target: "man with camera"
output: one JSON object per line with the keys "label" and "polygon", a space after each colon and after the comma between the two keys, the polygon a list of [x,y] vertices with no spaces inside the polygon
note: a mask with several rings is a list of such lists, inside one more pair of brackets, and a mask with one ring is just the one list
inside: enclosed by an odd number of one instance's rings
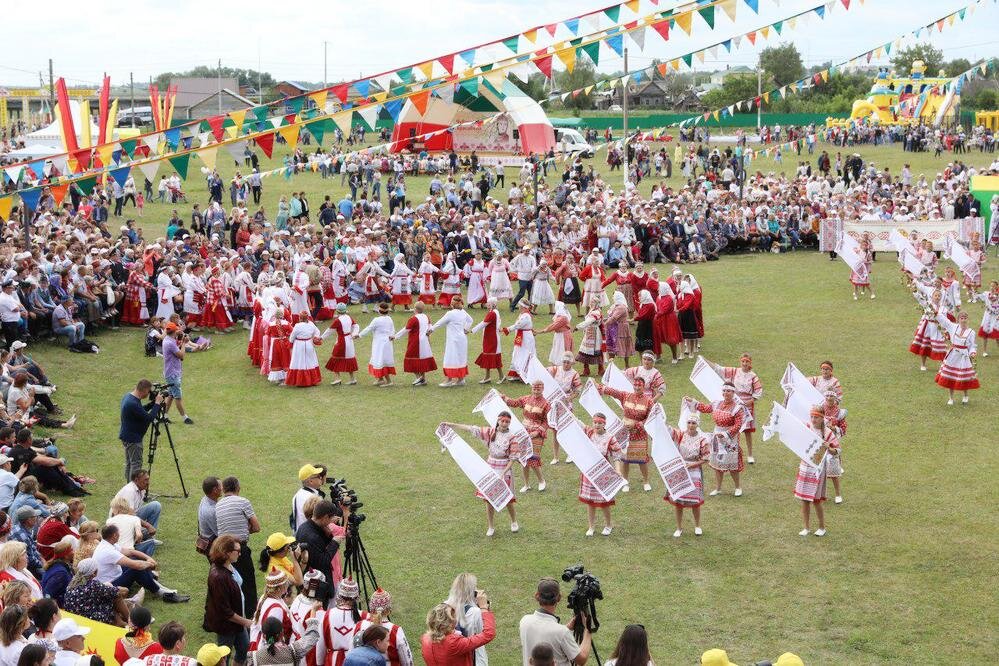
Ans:
{"label": "man with camera", "polygon": [[164,413],[168,412],[172,404],[176,404],[178,413],[182,416],[184,423],[190,425],[195,422],[187,415],[183,405],[181,388],[182,370],[182,365],[185,355],[184,349],[187,337],[183,330],[172,322],[165,326],[166,335],[163,339],[162,352],[164,363],[164,378],[168,388],[168,395],[163,409]]}
{"label": "man with camera", "polygon": [[149,426],[159,415],[165,396],[158,391],[151,404],[145,405],[143,401],[149,397],[153,386],[149,380],[141,379],[133,390],[123,397],[120,407],[120,425],[119,438],[123,445],[125,454],[125,473],[126,481],[130,481],[134,473],[142,467],[143,445],[144,438]]}
{"label": "man with camera", "polygon": [[322,573],[326,581],[316,593],[315,598],[325,604],[333,595],[332,559],[344,541],[344,537],[333,537],[328,530],[329,524],[342,513],[333,503],[327,500],[322,500],[314,507],[311,517],[303,523],[299,525],[295,535],[300,547],[308,553],[308,568],[306,572],[314,570]]}
{"label": "man with camera", "polygon": [[[534,613],[524,616],[521,620],[519,628],[524,666],[529,666],[533,648],[540,643],[549,643],[554,653],[554,662],[556,666],[583,666],[589,658],[591,647],[591,636],[586,623],[586,616],[582,614],[573,617],[567,625],[562,625],[555,613],[557,605],[562,598],[558,581],[552,578],[544,578],[539,581],[535,598],[540,606]],[[583,622],[582,641],[577,644],[573,631],[577,621]]]}

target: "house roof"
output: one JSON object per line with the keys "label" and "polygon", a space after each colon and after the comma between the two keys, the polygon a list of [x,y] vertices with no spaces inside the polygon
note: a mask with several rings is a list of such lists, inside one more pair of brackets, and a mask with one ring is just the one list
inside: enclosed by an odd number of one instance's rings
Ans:
{"label": "house roof", "polygon": [[[221,92],[224,94],[229,96],[244,104],[248,107],[256,106],[255,102],[252,101],[227,88],[223,88]],[[210,94],[188,106],[193,107],[198,106],[211,99],[219,95],[219,91],[215,91]]]}
{"label": "house roof", "polygon": [[287,85],[297,89],[303,92],[311,91],[311,88],[302,82],[298,81],[285,80],[280,82],[277,86],[283,85]]}
{"label": "house roof", "polygon": [[238,90],[238,80],[233,77],[219,79],[215,77],[191,77],[171,79],[170,84],[178,87],[175,103],[176,108],[187,108],[218,92],[219,88],[231,90]]}

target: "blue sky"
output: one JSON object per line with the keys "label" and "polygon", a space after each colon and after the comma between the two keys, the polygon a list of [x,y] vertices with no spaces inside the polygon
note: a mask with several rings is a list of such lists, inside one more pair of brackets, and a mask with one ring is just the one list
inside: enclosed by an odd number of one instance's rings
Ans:
{"label": "blue sky", "polygon": [[[328,81],[374,74],[417,62],[606,6],[606,2],[519,0],[330,1],[321,3],[263,3],[258,0],[229,1],[175,0],[167,5],[157,0],[138,0],[126,4],[97,0],[88,4],[90,21],[81,26],[78,3],[57,0],[46,7],[44,20],[34,13],[28,18],[28,3],[20,2],[7,15],[13,25],[44,27],[44,40],[32,29],[5,30],[0,85],[37,85],[39,70],[47,79],[48,57],[54,58],[56,76],[63,75],[71,85],[95,84],[106,70],[115,84],[127,83],[130,70],[140,82],[162,71],[181,70],[222,59],[223,64],[267,70],[279,79],[323,80],[323,41],[328,42]],[[960,0],[852,0],[849,12],[839,1],[825,20],[811,20],[755,48],[744,42],[742,48],[706,61],[699,69],[753,64],[762,45],[794,41],[808,65],[832,60],[837,63],[968,4]],[[759,14],[753,14],[743,0],[738,0],[737,20],[733,23],[719,11],[714,32],[695,16],[693,35],[689,38],[677,29],[667,44],[649,30],[644,54],[631,44],[631,68],[646,66],[655,57],[670,59],[818,5],[817,0],[759,0]],[[999,54],[999,5],[989,0],[972,16],[929,39],[949,57],[975,59]],[[601,54],[601,70],[621,69],[621,59],[605,49]],[[649,0],[641,0],[639,17],[656,10]],[[661,0],[660,7],[677,6],[669,0]],[[636,16],[623,9],[622,21]]]}

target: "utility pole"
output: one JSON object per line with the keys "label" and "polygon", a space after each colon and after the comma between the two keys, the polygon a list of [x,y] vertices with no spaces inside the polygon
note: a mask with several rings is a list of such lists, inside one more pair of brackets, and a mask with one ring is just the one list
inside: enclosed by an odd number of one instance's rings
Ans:
{"label": "utility pole", "polygon": [[328,62],[327,56],[328,52],[328,42],[323,40],[324,54],[324,67],[323,86],[324,90],[328,84],[328,72],[327,68]]}
{"label": "utility pole", "polygon": [[218,90],[218,114],[222,116],[222,95],[221,72],[221,59],[219,59],[218,62],[217,78]]}
{"label": "utility pole", "polygon": [[624,48],[623,59],[624,57],[624,69],[625,79],[622,88],[623,137],[622,141],[624,182],[623,180],[623,194],[627,194],[627,185],[629,181],[628,140],[628,76],[629,72],[628,65],[628,49]]}
{"label": "utility pole", "polygon": [[262,68],[260,52],[260,39],[258,35],[258,105],[262,105],[262,77],[261,68]]}
{"label": "utility pole", "polygon": [[134,80],[134,74],[130,71],[130,87],[131,109],[131,124],[132,128],[135,128],[136,124],[135,97]]}
{"label": "utility pole", "polygon": [[55,102],[54,77],[53,70],[53,62],[51,57],[48,62],[49,66],[49,88],[50,108],[54,110]]}

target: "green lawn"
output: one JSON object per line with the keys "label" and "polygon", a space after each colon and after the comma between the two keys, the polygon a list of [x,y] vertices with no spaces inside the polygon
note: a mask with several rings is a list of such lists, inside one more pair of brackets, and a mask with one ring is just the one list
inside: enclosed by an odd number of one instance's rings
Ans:
{"label": "green lawn", "polygon": [[[540,576],[558,575],[565,566],[581,562],[601,579],[604,592],[597,643],[605,660],[625,623],[642,622],[650,632],[656,664],[690,664],[708,647],[725,647],[740,665],[794,651],[808,664],[983,663],[993,658],[997,627],[994,582],[997,578],[994,434],[998,354],[978,362],[983,389],[973,394],[971,406],[946,407],[946,394],[906,351],[920,313],[900,285],[893,257],[881,256],[872,271],[879,299],[852,301],[844,263],[810,253],[731,257],[694,269],[705,294],[705,357],[732,364],[744,350],[752,353],[766,391],[759,412],[764,420],[771,400],[782,396],[778,381],[789,359],[808,373],[830,358],[845,388],[850,430],[844,442],[844,505],[828,507],[828,537],[799,539],[799,506],[791,494],[798,460],[775,440],[757,445],[757,464],[745,474],[745,495],[710,498],[704,508],[705,537],[672,539],[673,519],[657,478],[652,492],[620,496],[612,538],[584,538],[585,511],[576,498],[578,474],[572,466],[545,467],[550,489],[518,500],[521,533],[511,536],[501,516],[495,538],[484,538],[484,511],[464,476],[440,449],[433,432],[440,420],[477,423],[470,411],[485,391],[475,383],[462,389],[411,388],[405,378],[391,391],[361,385],[300,390],[270,386],[248,362],[245,332],[216,338],[216,349],[186,360],[185,397],[196,426],[172,426],[191,498],[164,501],[160,559],[165,582],[192,594],[192,602],[178,607],[149,602],[159,623],[180,618],[192,632],[190,655],[207,637],[200,631],[207,566],[193,549],[201,477],[236,474],[261,518],[264,533],[251,539],[254,555],[272,531],[285,530],[298,467],[306,461],[325,461],[356,488],[365,506],[364,540],[379,580],[395,597],[395,615],[416,645],[427,608],[444,598],[454,574],[472,570],[493,599],[499,634],[488,650],[494,664],[519,663],[518,617],[533,610],[532,589]],[[77,428],[58,440],[73,470],[99,478],[88,514],[99,518],[122,481],[122,450],[117,438],[118,401],[139,377],[159,378],[161,362],[143,357],[141,330],[100,334],[101,355],[76,355],[47,344],[32,350],[59,384],[58,403],[81,416]],[[311,173],[291,181],[265,180],[267,210],[273,212],[279,193],[306,189],[316,210],[323,193],[341,194]],[[664,369],[668,390],[663,406],[674,419],[681,395],[693,393],[689,362]],[[161,449],[154,465],[153,492],[177,493],[180,488],[167,451]],[[152,204],[142,222],[148,239],[162,232],[170,206]],[[895,169],[907,158],[898,149],[861,150]],[[912,160],[914,173],[938,171],[939,163],[925,156]],[[194,178],[186,186],[193,201],[204,200],[204,185]],[[426,181],[410,182],[411,197],[423,196]],[[364,367],[371,339],[363,338],[357,351]],[[996,259],[989,260],[984,281],[997,277]],[[538,352],[546,358],[551,337],[544,336]],[[433,337],[438,360],[444,347],[442,335]],[[503,388],[516,396],[526,390],[517,385]],[[319,350],[323,363],[330,350],[329,340]],[[982,306],[971,306],[976,325]],[[363,327],[371,318],[354,312]]]}

